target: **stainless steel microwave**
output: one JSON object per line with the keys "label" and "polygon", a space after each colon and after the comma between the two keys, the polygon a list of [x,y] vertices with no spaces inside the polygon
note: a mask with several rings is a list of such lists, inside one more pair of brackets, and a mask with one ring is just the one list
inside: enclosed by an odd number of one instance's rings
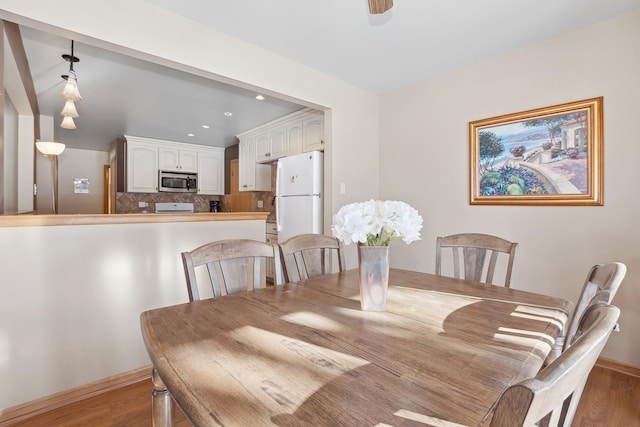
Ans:
{"label": "stainless steel microwave", "polygon": [[159,171],[159,179],[158,190],[162,192],[186,192],[193,193],[197,192],[197,173],[188,173],[164,171]]}

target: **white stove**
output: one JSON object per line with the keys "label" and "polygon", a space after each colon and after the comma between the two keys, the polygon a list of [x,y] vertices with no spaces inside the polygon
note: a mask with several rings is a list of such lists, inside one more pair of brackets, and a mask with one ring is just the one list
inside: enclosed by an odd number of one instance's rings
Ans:
{"label": "white stove", "polygon": [[184,213],[194,213],[194,203],[155,203],[155,213],[171,213],[175,214]]}

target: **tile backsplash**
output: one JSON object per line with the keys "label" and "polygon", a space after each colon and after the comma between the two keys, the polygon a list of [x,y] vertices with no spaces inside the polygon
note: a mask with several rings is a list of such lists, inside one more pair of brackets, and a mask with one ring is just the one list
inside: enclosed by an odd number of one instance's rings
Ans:
{"label": "tile backsplash", "polygon": [[[222,196],[208,195],[201,195],[189,193],[126,193],[118,192],[116,196],[116,214],[135,213],[151,213],[155,212],[155,203],[162,202],[166,202],[173,203],[178,202],[183,203],[193,203],[195,212],[210,212],[210,201],[215,200],[220,200]],[[149,205],[143,208],[139,207],[139,202],[145,202]]]}

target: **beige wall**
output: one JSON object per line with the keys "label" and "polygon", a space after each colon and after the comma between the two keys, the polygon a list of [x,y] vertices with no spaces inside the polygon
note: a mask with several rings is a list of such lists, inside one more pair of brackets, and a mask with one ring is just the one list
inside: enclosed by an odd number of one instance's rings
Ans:
{"label": "beige wall", "polygon": [[[100,151],[75,149],[66,148],[59,158],[59,208],[61,214],[99,214],[104,212],[104,166],[109,164],[109,153]],[[84,178],[89,179],[89,194],[74,193],[74,178]]]}
{"label": "beige wall", "polygon": [[[431,79],[381,98],[380,192],[382,198],[402,199],[413,204],[424,216],[423,240],[408,246],[395,242],[391,260],[394,266],[434,272],[435,236],[463,232],[482,232],[496,234],[519,243],[512,281],[513,287],[576,300],[588,270],[593,264],[614,261],[624,262],[628,267],[627,277],[613,302],[621,308],[621,332],[613,334],[603,355],[636,366],[640,366],[640,276],[640,193],[633,188],[640,182],[638,123],[640,108],[637,100],[640,89],[640,9],[612,20]],[[475,120],[599,96],[604,96],[605,207],[562,207],[470,206],[468,182],[468,123]]]}

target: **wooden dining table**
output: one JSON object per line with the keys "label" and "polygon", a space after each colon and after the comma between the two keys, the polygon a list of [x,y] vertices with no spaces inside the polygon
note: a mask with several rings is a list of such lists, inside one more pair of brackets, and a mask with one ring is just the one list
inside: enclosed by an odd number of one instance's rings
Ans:
{"label": "wooden dining table", "polygon": [[353,270],[227,296],[145,311],[141,316],[142,335],[157,376],[154,412],[157,424],[167,423],[171,415],[169,393],[195,426],[392,426],[407,425],[434,426],[479,425],[488,424],[496,400],[507,387],[524,379],[535,376],[564,326],[572,307],[570,301],[524,291],[406,270],[391,269],[386,312],[362,311],[359,300],[358,271]]}

